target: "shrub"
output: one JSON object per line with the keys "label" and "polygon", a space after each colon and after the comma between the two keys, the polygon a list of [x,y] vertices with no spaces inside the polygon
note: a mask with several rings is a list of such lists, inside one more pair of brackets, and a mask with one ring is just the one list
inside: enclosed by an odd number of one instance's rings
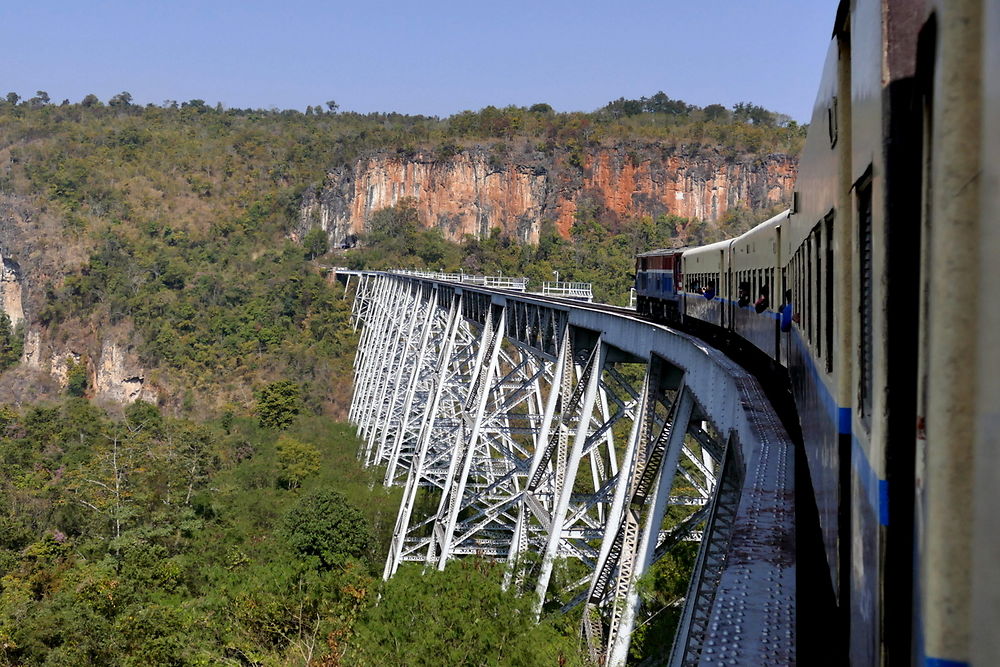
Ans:
{"label": "shrub", "polygon": [[256,392],[257,400],[256,409],[260,426],[267,428],[283,429],[288,427],[300,412],[302,407],[301,386],[289,380],[283,380],[266,385]]}
{"label": "shrub", "polygon": [[284,521],[283,534],[290,546],[302,556],[316,558],[322,568],[343,567],[349,560],[366,558],[373,544],[372,534],[367,522],[359,510],[350,505],[341,494],[330,490],[318,490],[300,499],[286,516]]}

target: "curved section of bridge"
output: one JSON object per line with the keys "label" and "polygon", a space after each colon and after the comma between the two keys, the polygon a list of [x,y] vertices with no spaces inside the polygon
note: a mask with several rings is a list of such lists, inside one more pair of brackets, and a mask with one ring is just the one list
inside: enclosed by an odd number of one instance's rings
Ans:
{"label": "curved section of bridge", "polygon": [[682,541],[698,540],[700,546],[670,664],[783,664],[795,660],[794,447],[756,380],[724,355],[687,334],[646,321],[628,310],[411,275],[340,271],[338,277],[354,288],[354,323],[362,328],[350,417],[364,443],[360,455],[369,466],[385,466],[385,484],[403,486],[404,492],[384,573],[388,579],[405,560],[443,569],[449,559],[468,553],[506,561],[506,585],[537,594],[537,610],[583,607],[581,629],[592,657],[601,664],[624,665],[639,602],[635,582],[660,557]]}

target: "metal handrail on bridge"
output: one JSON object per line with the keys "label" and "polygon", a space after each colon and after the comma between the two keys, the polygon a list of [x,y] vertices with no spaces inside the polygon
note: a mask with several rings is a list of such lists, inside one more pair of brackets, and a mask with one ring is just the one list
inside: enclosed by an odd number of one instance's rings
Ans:
{"label": "metal handrail on bridge", "polygon": [[462,273],[447,273],[410,270],[390,270],[390,273],[412,276],[448,282],[454,282],[523,292],[527,291],[528,278],[524,277],[474,275]]}
{"label": "metal handrail on bridge", "polygon": [[[474,275],[462,272],[451,273],[396,269],[389,272],[405,275],[447,282],[452,282],[526,292],[529,279],[525,277]],[[587,282],[557,281],[543,281],[540,294],[547,296],[554,296],[575,299],[581,299],[592,303],[593,295],[592,284]]]}
{"label": "metal handrail on bridge", "polygon": [[593,297],[592,284],[587,282],[578,282],[552,281],[552,282],[542,282],[542,294],[544,295],[578,299],[583,299],[589,302],[593,302]]}

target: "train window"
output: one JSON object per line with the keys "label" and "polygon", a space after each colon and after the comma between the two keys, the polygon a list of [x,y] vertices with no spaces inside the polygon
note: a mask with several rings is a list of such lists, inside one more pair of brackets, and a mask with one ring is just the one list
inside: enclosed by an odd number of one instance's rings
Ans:
{"label": "train window", "polygon": [[807,338],[811,344],[813,341],[813,310],[812,306],[813,292],[813,286],[812,239],[811,235],[807,240],[806,245],[805,300],[805,315]]}
{"label": "train window", "polygon": [[804,257],[800,247],[798,254],[798,288],[797,297],[799,301],[800,319],[800,325],[803,335],[805,331],[805,300]]}
{"label": "train window", "polygon": [[859,358],[858,389],[860,414],[865,425],[870,427],[872,407],[873,373],[873,265],[872,220],[872,199],[871,182],[869,179],[865,184],[856,188],[857,196],[858,219],[860,300],[859,307],[860,341]]}
{"label": "train window", "polygon": [[837,109],[837,97],[833,96],[831,103],[827,110],[827,116],[828,134],[831,148],[835,147],[837,142],[838,136]]}
{"label": "train window", "polygon": [[817,356],[822,360],[825,349],[823,343],[822,329],[823,319],[823,310],[822,299],[824,294],[823,283],[824,279],[823,266],[823,238],[818,229],[813,235],[815,239],[813,246],[815,251],[816,281],[815,285],[816,289],[816,340]]}
{"label": "train window", "polygon": [[798,312],[801,308],[801,304],[799,302],[801,295],[798,274],[799,263],[798,260],[798,252],[796,251],[793,255],[790,269],[791,273],[791,287],[793,291],[793,304],[794,312]]}
{"label": "train window", "polygon": [[825,266],[825,331],[827,355],[826,360],[826,369],[828,373],[833,371],[833,364],[834,348],[833,344],[834,328],[834,285],[833,262],[834,258],[833,247],[833,234],[834,214],[832,210],[824,219],[825,245],[825,253],[826,257]]}
{"label": "train window", "polygon": [[795,302],[799,294],[798,290],[797,267],[797,254],[793,254],[788,269],[790,284],[787,288],[792,289],[792,294],[793,312],[796,312],[799,307],[799,304]]}
{"label": "train window", "polygon": [[798,301],[796,307],[800,313],[799,320],[800,333],[804,333],[805,329],[803,315],[805,305],[803,283],[803,265],[801,247],[796,251],[796,291],[794,296]]}

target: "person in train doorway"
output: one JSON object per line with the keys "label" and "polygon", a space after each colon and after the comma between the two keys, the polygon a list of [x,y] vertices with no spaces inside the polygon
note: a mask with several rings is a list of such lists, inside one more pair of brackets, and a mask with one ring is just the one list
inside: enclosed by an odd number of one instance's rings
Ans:
{"label": "person in train doorway", "polygon": [[713,300],[716,294],[714,281],[709,281],[707,286],[702,292],[703,296],[708,300]]}
{"label": "person in train doorway", "polygon": [[738,300],[737,304],[739,308],[744,308],[750,306],[750,286],[749,282],[740,282]]}
{"label": "person in train doorway", "polygon": [[763,284],[760,288],[758,298],[754,303],[755,312],[759,314],[764,312],[769,307],[768,292],[768,288],[767,284]]}
{"label": "person in train doorway", "polygon": [[779,308],[780,320],[780,332],[790,332],[793,319],[792,291],[786,288],[784,295],[784,299],[782,304]]}

